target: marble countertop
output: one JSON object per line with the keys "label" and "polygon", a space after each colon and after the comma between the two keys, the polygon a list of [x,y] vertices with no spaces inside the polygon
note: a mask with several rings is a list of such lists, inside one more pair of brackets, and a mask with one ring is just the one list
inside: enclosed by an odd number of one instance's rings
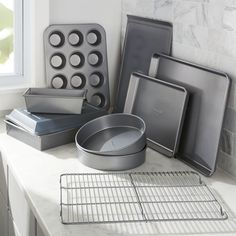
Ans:
{"label": "marble countertop", "polygon": [[5,119],[1,117],[0,118],[0,135],[1,133],[5,133],[6,128],[5,130],[5,124],[3,120]]}
{"label": "marble countertop", "polygon": [[[35,149],[3,133],[0,136],[0,150],[3,156],[7,161],[15,176],[24,189],[27,200],[38,222],[46,235],[55,236],[71,236],[76,235],[91,236],[95,235],[99,236],[118,235],[216,235],[236,235],[236,219],[234,215],[236,212],[236,203],[235,199],[236,189],[236,180],[219,170],[210,178],[202,177],[207,184],[211,187],[224,206],[229,216],[229,220],[223,221],[200,221],[141,223],[131,223],[80,225],[62,225],[60,218],[60,210],[59,201],[60,197],[59,190],[59,178],[62,173],[93,173],[98,171],[87,167],[81,164],[76,157],[76,148],[74,143],[70,144],[42,152]],[[191,170],[190,168],[178,160],[165,157],[150,149],[147,149],[145,163],[132,171],[162,171]]]}

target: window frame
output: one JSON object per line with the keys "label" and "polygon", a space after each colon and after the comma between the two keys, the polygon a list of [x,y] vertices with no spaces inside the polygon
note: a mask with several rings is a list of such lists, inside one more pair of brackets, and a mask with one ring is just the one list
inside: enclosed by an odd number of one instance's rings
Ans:
{"label": "window frame", "polygon": [[14,47],[14,73],[12,74],[1,74],[0,72],[0,90],[2,90],[6,88],[13,88],[22,87],[28,83],[29,83],[29,80],[26,75],[26,67],[25,69],[26,61],[26,54],[27,54],[25,45],[24,44],[24,39],[26,35],[27,31],[27,27],[25,27],[26,23],[25,8],[25,1],[23,0],[14,0],[14,20],[13,18],[14,26],[14,41],[13,39]]}

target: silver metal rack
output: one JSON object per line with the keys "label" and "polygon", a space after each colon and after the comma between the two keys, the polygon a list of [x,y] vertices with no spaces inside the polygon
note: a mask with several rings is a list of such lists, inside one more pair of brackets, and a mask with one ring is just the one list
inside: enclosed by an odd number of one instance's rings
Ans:
{"label": "silver metal rack", "polygon": [[227,215],[207,185],[203,182],[198,174],[194,172],[180,171],[182,172],[138,172],[116,173],[88,174],[65,174],[61,175],[60,180],[61,219],[63,224],[111,223],[126,222],[136,222],[194,220],[222,220],[227,219]]}

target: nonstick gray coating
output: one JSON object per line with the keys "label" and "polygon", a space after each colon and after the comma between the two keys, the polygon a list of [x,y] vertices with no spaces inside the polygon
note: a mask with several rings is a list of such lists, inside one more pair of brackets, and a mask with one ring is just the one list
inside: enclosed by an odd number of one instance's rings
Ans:
{"label": "nonstick gray coating", "polygon": [[146,137],[145,133],[146,127],[144,121],[140,118],[136,116],[129,114],[112,114],[101,117],[89,122],[82,127],[81,127],[76,136],[76,143],[78,147],[86,152],[101,155],[126,155],[136,153],[142,150],[146,145]]}

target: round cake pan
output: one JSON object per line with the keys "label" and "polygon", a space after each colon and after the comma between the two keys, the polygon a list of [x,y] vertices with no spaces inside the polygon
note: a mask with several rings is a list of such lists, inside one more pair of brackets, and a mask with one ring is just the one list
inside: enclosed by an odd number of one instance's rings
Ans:
{"label": "round cake pan", "polygon": [[116,156],[112,155],[99,155],[87,152],[77,146],[78,148],[78,157],[80,162],[89,167],[100,170],[113,171],[119,171],[131,169],[136,167],[144,163],[145,159],[146,149],[146,145],[142,150],[137,153],[132,153],[134,154]]}
{"label": "round cake pan", "polygon": [[130,114],[112,114],[103,116],[89,122],[80,128],[76,135],[75,140],[77,147],[82,150],[86,152],[95,154],[100,155],[127,155],[140,152],[146,145],[146,137],[145,133],[146,127],[144,121],[140,117]]}

